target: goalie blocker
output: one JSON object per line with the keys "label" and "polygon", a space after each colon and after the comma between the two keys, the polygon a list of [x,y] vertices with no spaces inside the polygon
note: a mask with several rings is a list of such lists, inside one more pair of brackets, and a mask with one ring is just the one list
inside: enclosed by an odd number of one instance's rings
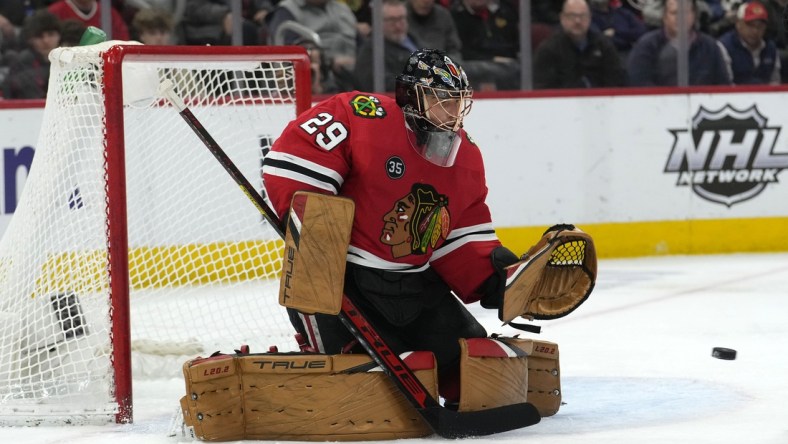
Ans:
{"label": "goalie blocker", "polygon": [[[339,355],[278,353],[245,354],[237,353],[230,355],[217,354],[208,358],[198,358],[185,363],[183,367],[187,393],[181,400],[184,422],[197,438],[208,441],[224,441],[245,439],[270,440],[347,441],[414,438],[431,435],[431,428],[369,356],[348,354]],[[526,401],[534,405],[542,417],[557,413],[561,401],[558,346],[551,342],[501,337],[461,339],[461,386],[460,411],[477,411]],[[437,369],[433,355],[427,351],[402,354],[403,360],[432,395],[437,398]]]}
{"label": "goalie blocker", "polygon": [[321,313],[336,315],[340,312],[342,299],[347,252],[351,233],[355,206],[352,199],[309,192],[299,191],[293,195],[287,221],[287,228],[285,236],[285,249],[280,285],[279,301],[280,305],[310,314]]}

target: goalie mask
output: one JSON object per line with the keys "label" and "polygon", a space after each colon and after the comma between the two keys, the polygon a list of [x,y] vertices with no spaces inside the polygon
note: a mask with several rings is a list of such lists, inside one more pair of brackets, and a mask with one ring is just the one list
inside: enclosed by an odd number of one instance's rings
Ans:
{"label": "goalie mask", "polygon": [[470,112],[472,92],[464,70],[442,51],[431,49],[421,49],[411,55],[401,75],[397,76],[396,89],[396,101],[404,113],[410,141],[415,150],[427,160],[439,166],[449,167],[454,163],[461,140],[457,133],[462,126],[463,118]]}

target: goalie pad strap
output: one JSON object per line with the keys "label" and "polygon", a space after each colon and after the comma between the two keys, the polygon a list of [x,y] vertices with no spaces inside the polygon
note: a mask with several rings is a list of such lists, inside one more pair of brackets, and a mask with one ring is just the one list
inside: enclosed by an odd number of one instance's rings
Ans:
{"label": "goalie pad strap", "polygon": [[[262,440],[346,441],[411,438],[430,435],[432,431],[419,414],[368,355],[343,355],[264,353],[244,355],[221,355],[211,358],[188,361],[183,366],[187,394],[181,401],[185,423],[193,428],[195,436],[205,441],[222,441],[247,439]],[[414,352],[403,356],[405,362],[433,396],[437,397],[437,371],[433,355],[428,352]]]}
{"label": "goalie pad strap", "polygon": [[522,323],[514,322],[508,322],[508,325],[519,330],[537,334],[541,333],[541,327],[537,325],[531,324]]}

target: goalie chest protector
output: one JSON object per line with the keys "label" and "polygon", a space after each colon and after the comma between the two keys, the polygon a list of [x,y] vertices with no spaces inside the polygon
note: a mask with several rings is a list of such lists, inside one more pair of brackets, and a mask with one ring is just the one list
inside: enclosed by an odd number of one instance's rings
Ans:
{"label": "goalie chest protector", "polygon": [[[342,355],[265,353],[240,355],[222,355],[188,361],[183,366],[187,395],[180,400],[185,424],[193,428],[195,436],[205,441],[223,441],[248,439],[269,440],[348,441],[410,438],[428,436],[433,432],[417,412],[368,355]],[[437,369],[432,352],[412,352],[402,358],[432,395],[437,398]]]}

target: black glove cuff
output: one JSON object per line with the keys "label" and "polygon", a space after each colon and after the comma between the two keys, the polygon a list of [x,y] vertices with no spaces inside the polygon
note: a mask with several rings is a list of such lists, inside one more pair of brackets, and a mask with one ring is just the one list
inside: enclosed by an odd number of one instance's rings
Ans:
{"label": "black glove cuff", "polygon": [[480,287],[480,292],[483,296],[480,301],[481,306],[485,308],[499,308],[502,302],[506,279],[506,274],[505,267],[513,264],[519,261],[517,255],[505,247],[501,246],[494,249],[491,253],[491,261],[493,266],[494,272]]}

